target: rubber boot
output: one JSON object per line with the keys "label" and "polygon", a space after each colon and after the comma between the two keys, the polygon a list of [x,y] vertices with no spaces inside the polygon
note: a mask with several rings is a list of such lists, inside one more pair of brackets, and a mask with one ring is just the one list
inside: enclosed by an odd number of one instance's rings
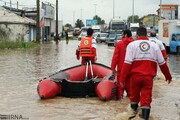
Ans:
{"label": "rubber boot", "polygon": [[131,112],[129,118],[129,120],[135,117],[137,113],[138,104],[131,104]]}
{"label": "rubber boot", "polygon": [[142,112],[142,118],[145,120],[149,120],[150,110],[151,109],[144,109],[143,107]]}

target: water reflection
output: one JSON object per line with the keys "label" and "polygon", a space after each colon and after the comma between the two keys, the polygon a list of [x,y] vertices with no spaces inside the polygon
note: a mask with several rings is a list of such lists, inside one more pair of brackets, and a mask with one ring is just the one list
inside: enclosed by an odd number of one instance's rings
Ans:
{"label": "water reflection", "polygon": [[[96,98],[72,98],[57,97],[53,99],[45,100],[39,100],[36,89],[39,80],[49,75],[62,69],[76,65],[80,63],[80,61],[76,60],[75,51],[78,41],[70,41],[67,45],[65,41],[57,43],[57,45],[54,43],[46,44],[40,47],[34,49],[0,50],[0,97],[1,95],[0,104],[0,114],[20,114],[32,120],[97,120],[127,120],[128,112],[129,108],[128,104],[129,102],[127,98],[120,101],[112,100],[107,102],[103,102]],[[180,87],[180,83],[177,81],[180,79],[179,72],[180,64],[179,66],[180,56],[173,55],[169,55],[169,62],[170,70],[173,76],[173,80],[178,80],[169,85],[162,80],[155,81],[155,85],[154,89],[151,118],[156,120],[158,119],[169,120],[172,116],[173,120],[178,120],[180,102],[180,93],[179,95]],[[104,44],[98,44],[97,47],[98,62],[102,63],[106,65],[110,66],[111,62],[111,58],[115,47],[109,47]],[[168,110],[169,114],[164,114]],[[134,118],[138,120],[140,118]]]}
{"label": "water reflection", "polygon": [[178,80],[180,80],[180,56],[178,55],[169,55],[169,67],[173,77],[173,79]]}

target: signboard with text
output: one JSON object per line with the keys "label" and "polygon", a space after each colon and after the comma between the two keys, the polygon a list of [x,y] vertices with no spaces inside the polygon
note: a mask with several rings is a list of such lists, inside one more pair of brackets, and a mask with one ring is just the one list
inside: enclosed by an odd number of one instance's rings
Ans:
{"label": "signboard with text", "polygon": [[97,20],[89,19],[87,19],[86,22],[86,26],[90,26],[95,25],[97,24]]}
{"label": "signboard with text", "polygon": [[168,23],[163,23],[163,37],[169,37],[168,34],[169,34],[168,27]]}
{"label": "signboard with text", "polygon": [[54,19],[55,14],[55,10],[53,6],[48,4],[46,4],[42,2],[42,9],[44,9],[44,17],[47,18]]}

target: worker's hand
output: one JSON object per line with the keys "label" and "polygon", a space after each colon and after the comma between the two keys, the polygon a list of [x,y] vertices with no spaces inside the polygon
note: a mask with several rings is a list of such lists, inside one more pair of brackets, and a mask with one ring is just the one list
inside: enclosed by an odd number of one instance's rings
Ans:
{"label": "worker's hand", "polygon": [[76,56],[77,60],[79,60],[81,58],[78,56]]}
{"label": "worker's hand", "polygon": [[172,81],[172,79],[166,79],[166,80],[168,83],[169,85]]}
{"label": "worker's hand", "polygon": [[97,57],[95,55],[94,60],[95,61],[97,61]]}
{"label": "worker's hand", "polygon": [[117,73],[117,71],[116,70],[112,70],[112,74],[115,76]]}
{"label": "worker's hand", "polygon": [[165,76],[166,80],[168,83],[169,85],[171,83],[172,79],[171,75],[169,76]]}

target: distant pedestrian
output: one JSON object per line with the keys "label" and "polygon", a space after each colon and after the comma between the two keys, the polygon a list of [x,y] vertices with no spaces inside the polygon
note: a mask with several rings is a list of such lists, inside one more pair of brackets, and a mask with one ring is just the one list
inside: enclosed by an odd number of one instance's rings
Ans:
{"label": "distant pedestrian", "polygon": [[169,69],[166,63],[158,46],[154,43],[149,41],[147,37],[147,32],[146,28],[142,27],[139,27],[137,31],[137,40],[130,43],[127,47],[125,59],[121,73],[120,77],[120,81],[123,86],[126,82],[128,74],[129,76],[130,74],[130,84],[131,94],[130,99],[131,113],[129,117],[129,119],[131,119],[135,117],[137,113],[137,110],[139,102],[140,102],[141,109],[142,111],[139,116],[146,120],[149,120],[152,98],[153,78],[155,77],[157,70],[157,63],[158,63],[161,70],[165,77],[167,82],[170,83],[172,79]]}
{"label": "distant pedestrian", "polygon": [[68,31],[65,32],[66,36],[66,43],[67,45],[69,41],[68,32]]}
{"label": "distant pedestrian", "polygon": [[123,65],[126,52],[126,48],[129,43],[133,41],[134,41],[132,37],[132,34],[130,30],[124,30],[122,34],[123,37],[122,40],[119,41],[116,45],[112,59],[111,66],[112,72],[114,76],[116,71],[115,69],[117,68],[117,82],[118,86],[116,99],[118,99],[118,100],[123,98],[124,89],[126,92],[128,97],[130,97],[130,85],[129,81],[131,81],[127,78],[129,80],[126,80],[126,84],[124,85],[127,85],[123,88],[119,83],[121,82],[119,80],[122,67],[122,65]]}
{"label": "distant pedestrian", "polygon": [[61,34],[61,38],[64,38],[64,35],[62,30]]}
{"label": "distant pedestrian", "polygon": [[47,39],[47,35],[44,35],[44,40],[46,43]]}
{"label": "distant pedestrian", "polygon": [[[150,33],[150,35],[149,39],[152,43],[153,42],[158,45],[160,49],[165,60],[166,62],[167,60],[167,55],[166,50],[164,46],[162,41],[158,40],[156,37],[156,32],[152,30]],[[157,74],[155,78],[153,79],[158,79],[158,72],[157,70]]]}

